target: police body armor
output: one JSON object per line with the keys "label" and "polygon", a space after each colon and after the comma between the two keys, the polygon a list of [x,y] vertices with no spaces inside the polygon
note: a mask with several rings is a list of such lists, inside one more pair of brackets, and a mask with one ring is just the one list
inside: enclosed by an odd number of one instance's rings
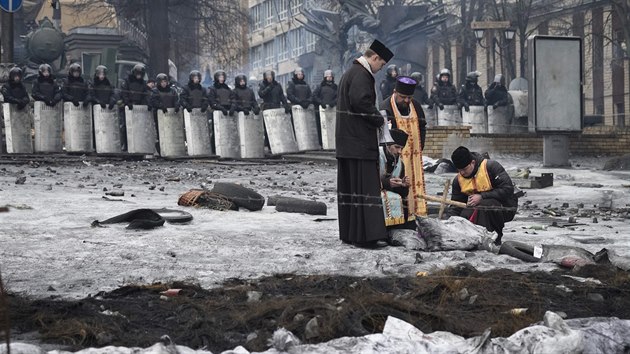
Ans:
{"label": "police body armor", "polygon": [[134,105],[146,105],[148,102],[148,94],[146,84],[143,80],[131,80],[128,82],[129,96],[130,102]]}
{"label": "police body armor", "polygon": [[229,108],[231,105],[230,98],[231,94],[230,90],[226,88],[217,88],[216,90],[215,88],[217,101],[216,103],[220,106],[224,106],[222,107]]}
{"label": "police body armor", "polygon": [[466,102],[471,106],[480,106],[484,105],[484,100],[483,93],[480,87],[476,85],[471,87],[466,87],[464,88],[466,92]]}
{"label": "police body armor", "polygon": [[202,89],[192,89],[190,90],[189,91],[190,95],[189,95],[191,107],[194,108],[200,108],[202,104],[203,100],[203,93]]}
{"label": "police body armor", "polygon": [[457,93],[455,87],[452,85],[439,85],[437,88],[437,95],[439,100],[441,104],[446,105],[453,105],[456,103],[457,97]]}
{"label": "police body armor", "polygon": [[39,81],[38,85],[39,87],[39,92],[44,98],[49,99],[53,99],[55,95],[55,89],[56,89],[58,85],[53,81],[55,80],[42,80],[44,81]]}
{"label": "police body armor", "polygon": [[251,96],[252,92],[247,88],[235,88],[234,92],[236,96],[236,104],[238,108],[243,109],[252,110],[254,102],[251,102]]}
{"label": "police body armor", "polygon": [[295,84],[294,88],[295,90],[295,95],[300,101],[305,100],[310,100],[309,93],[309,89],[308,85],[304,84]]}

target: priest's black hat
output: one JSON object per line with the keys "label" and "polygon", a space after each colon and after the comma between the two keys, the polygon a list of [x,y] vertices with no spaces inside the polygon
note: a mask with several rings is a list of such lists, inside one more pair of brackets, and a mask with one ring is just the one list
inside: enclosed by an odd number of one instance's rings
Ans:
{"label": "priest's black hat", "polygon": [[457,169],[463,169],[470,164],[473,158],[471,153],[466,147],[460,146],[451,154],[451,159],[453,163]]}
{"label": "priest's black hat", "polygon": [[417,83],[415,80],[410,77],[403,76],[398,78],[396,84],[395,89],[397,93],[408,96],[412,96],[414,93]]}
{"label": "priest's black hat", "polygon": [[372,43],[369,48],[382,58],[384,61],[388,62],[393,58],[394,54],[381,42],[375,39]]}
{"label": "priest's black hat", "polygon": [[395,144],[399,145],[403,147],[405,146],[408,138],[408,134],[405,132],[399,129],[395,128],[391,129],[390,130],[390,134],[393,140],[393,144]]}

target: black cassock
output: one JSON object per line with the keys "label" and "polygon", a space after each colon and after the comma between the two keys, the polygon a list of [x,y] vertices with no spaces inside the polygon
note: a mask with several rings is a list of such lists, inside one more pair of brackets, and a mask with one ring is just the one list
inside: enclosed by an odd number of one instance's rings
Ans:
{"label": "black cassock", "polygon": [[380,192],[381,188],[378,161],[379,156],[377,130],[385,122],[375,105],[376,96],[374,76],[356,60],[351,67],[345,72],[340,81],[337,105],[336,146],[336,155],[338,162],[338,209],[340,238],[343,242],[363,244],[386,239],[387,235]]}
{"label": "black cassock", "polygon": [[386,231],[380,191],[380,181],[377,161],[354,159],[338,159],[338,210],[340,237],[342,241],[350,243],[365,243],[386,239]]}

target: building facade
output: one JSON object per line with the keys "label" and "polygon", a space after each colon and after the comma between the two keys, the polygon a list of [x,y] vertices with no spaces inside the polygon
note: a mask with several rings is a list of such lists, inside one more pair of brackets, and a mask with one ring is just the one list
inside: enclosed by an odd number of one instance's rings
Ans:
{"label": "building facade", "polygon": [[249,76],[262,80],[263,73],[268,70],[273,70],[276,74],[276,79],[285,88],[296,67],[302,67],[305,74],[305,80],[312,86],[322,80],[315,71],[316,35],[307,31],[297,19],[303,17],[300,12],[304,9],[314,5],[312,1],[306,0],[249,0],[248,9],[250,16],[250,22],[248,38],[249,60]]}

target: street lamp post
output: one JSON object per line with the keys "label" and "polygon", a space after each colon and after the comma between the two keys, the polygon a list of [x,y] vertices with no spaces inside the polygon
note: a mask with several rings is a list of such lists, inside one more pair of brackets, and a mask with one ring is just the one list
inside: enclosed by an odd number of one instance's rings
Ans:
{"label": "street lamp post", "polygon": [[[510,59],[510,44],[514,37],[516,32],[510,25],[510,21],[485,21],[481,22],[474,22],[470,24],[478,44],[481,48],[487,49],[491,48],[493,69],[496,71],[496,59],[495,55],[497,45],[501,50],[505,49],[507,52],[507,58]],[[495,37],[495,30],[502,30],[505,41],[505,45],[500,43],[502,42]],[[485,44],[482,43],[487,30],[490,30],[492,39],[490,44],[487,39]],[[501,68],[503,68],[503,58],[501,55]]]}

